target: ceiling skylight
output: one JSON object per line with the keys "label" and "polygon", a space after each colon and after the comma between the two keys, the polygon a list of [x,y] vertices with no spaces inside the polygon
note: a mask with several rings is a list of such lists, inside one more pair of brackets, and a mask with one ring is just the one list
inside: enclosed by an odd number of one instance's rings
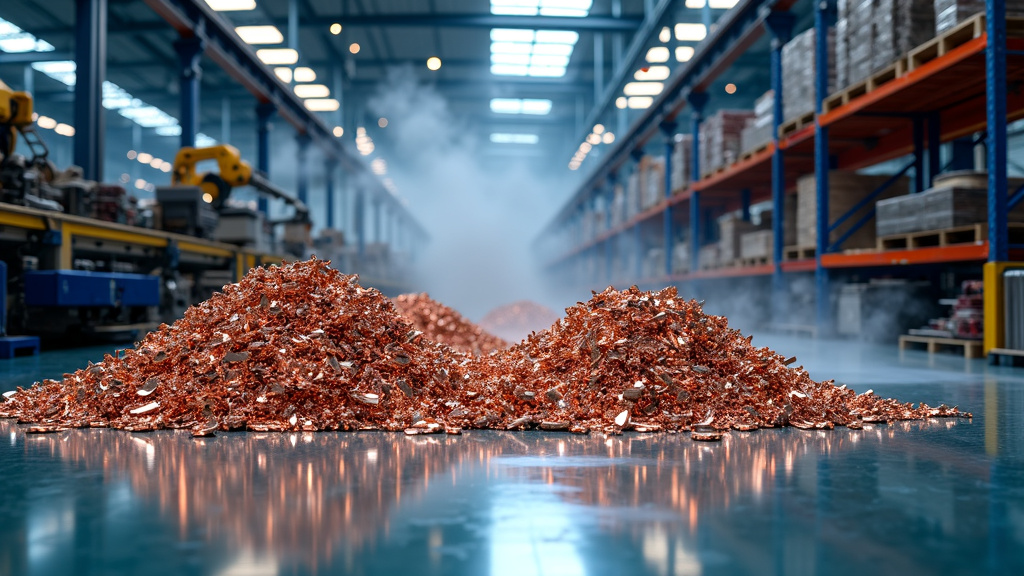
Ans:
{"label": "ceiling skylight", "polygon": [[592,0],[491,0],[491,14],[510,15],[580,17],[587,16],[592,5]]}
{"label": "ceiling skylight", "polygon": [[496,75],[530,76],[539,77],[560,77],[565,75],[567,66],[575,44],[580,36],[575,31],[502,29],[497,28],[491,30],[491,72]]}
{"label": "ceiling skylight", "polygon": [[40,52],[49,52],[55,50],[54,46],[45,41],[38,38],[22,29],[9,21],[0,18],[0,52],[13,53]]}
{"label": "ceiling skylight", "polygon": [[490,133],[490,140],[492,143],[505,144],[526,144],[531,145],[539,143],[539,137],[537,134],[523,133]]}
{"label": "ceiling skylight", "polygon": [[550,113],[552,106],[552,100],[543,99],[493,98],[490,102],[490,107],[493,113],[510,114],[545,115]]}

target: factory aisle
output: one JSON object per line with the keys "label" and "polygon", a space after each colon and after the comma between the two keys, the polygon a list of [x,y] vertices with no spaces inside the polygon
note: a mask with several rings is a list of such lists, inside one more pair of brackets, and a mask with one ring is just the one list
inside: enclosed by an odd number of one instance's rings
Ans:
{"label": "factory aisle", "polygon": [[[846,342],[821,342],[757,335],[753,342],[798,357],[815,378],[833,377],[860,392],[870,388],[882,395],[956,405],[975,414],[973,420],[935,420],[822,431],[783,429],[729,433],[721,443],[697,443],[678,435],[576,436],[562,433],[466,431],[462,436],[407,437],[390,433],[223,434],[200,441],[172,430],[140,434],[102,429],[25,436],[11,420],[0,421],[0,463],[5,487],[0,496],[0,573],[35,575],[59,573],[130,574],[160,566],[160,574],[395,574],[415,565],[419,574],[655,574],[1024,574],[1024,372],[963,359]],[[87,359],[100,360],[105,349],[86,349],[0,363],[2,389],[81,367]]]}

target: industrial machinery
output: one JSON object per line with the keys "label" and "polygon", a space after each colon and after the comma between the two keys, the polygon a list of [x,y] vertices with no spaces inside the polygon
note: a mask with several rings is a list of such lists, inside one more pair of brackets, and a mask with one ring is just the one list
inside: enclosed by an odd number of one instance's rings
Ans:
{"label": "industrial machinery", "polygon": [[[223,144],[204,148],[183,147],[176,155],[173,167],[171,187],[157,187],[157,199],[163,212],[162,218],[164,230],[256,248],[265,248],[266,227],[284,224],[284,247],[286,252],[301,256],[309,243],[310,217],[306,206],[257,172],[241,158],[237,148]],[[241,207],[232,207],[228,202],[232,189],[249,185],[260,193],[281,200],[293,207],[295,213],[286,220],[263,223],[261,213]],[[198,172],[197,165],[208,161],[215,161],[219,169],[215,172]]]}
{"label": "industrial machinery", "polygon": [[[54,168],[47,158],[48,149],[33,128],[33,101],[29,93],[13,90],[0,79],[0,188],[2,201],[51,210],[63,210],[58,200],[61,194],[47,185],[56,177]],[[30,156],[26,157],[15,153],[19,133],[28,145]]]}

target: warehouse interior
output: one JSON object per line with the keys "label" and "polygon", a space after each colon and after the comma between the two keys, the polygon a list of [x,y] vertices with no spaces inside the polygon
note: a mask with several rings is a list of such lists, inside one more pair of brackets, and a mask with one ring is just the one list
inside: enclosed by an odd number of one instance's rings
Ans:
{"label": "warehouse interior", "polygon": [[615,574],[1024,573],[1024,537],[1024,1],[1006,0],[7,0],[0,2],[0,392],[0,473],[9,489],[0,498],[0,574],[137,573],[159,563],[168,574],[387,574],[414,569],[429,574]]}

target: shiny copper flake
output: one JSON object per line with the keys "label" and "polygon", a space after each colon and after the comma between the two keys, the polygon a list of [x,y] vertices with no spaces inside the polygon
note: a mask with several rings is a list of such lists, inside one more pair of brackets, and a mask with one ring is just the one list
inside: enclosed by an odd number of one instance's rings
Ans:
{"label": "shiny copper flake", "polygon": [[[33,425],[27,432],[44,433],[74,427],[110,427],[136,431],[183,427],[199,438],[221,430],[287,431],[346,430],[393,430],[410,434],[459,434],[463,428],[530,429],[575,433],[668,432],[690,431],[694,440],[716,440],[730,431],[790,425],[811,430],[933,417],[970,416],[953,407],[914,405],[811,380],[804,368],[730,329],[725,318],[705,314],[697,302],[680,299],[673,287],[657,292],[608,289],[566,310],[566,317],[518,344],[486,355],[477,332],[461,341],[477,343],[470,354],[433,341],[424,326],[413,326],[380,291],[360,287],[357,276],[346,276],[315,259],[277,267],[257,268],[204,303],[191,307],[181,320],[150,333],[134,347],[70,374],[4,395],[0,415]],[[430,308],[457,322],[460,317],[425,301],[413,296],[419,314]]]}

